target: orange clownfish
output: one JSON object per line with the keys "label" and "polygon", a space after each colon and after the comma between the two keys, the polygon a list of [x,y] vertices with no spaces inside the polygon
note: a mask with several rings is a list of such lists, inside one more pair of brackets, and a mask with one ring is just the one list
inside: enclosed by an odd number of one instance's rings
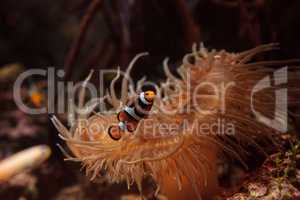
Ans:
{"label": "orange clownfish", "polygon": [[125,131],[131,132],[135,131],[137,127],[140,120],[146,118],[148,115],[150,110],[151,110],[155,97],[156,96],[154,92],[149,90],[144,92],[140,93],[138,97],[135,101],[130,103],[123,108],[117,115],[117,118],[119,122],[119,124],[115,125],[109,127],[108,132],[109,136],[113,139],[115,140],[119,140],[124,132],[127,132]]}

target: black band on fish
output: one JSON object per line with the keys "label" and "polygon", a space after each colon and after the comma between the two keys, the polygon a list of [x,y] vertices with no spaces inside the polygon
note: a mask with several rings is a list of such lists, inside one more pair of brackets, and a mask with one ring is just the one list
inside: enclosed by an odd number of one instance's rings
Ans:
{"label": "black band on fish", "polygon": [[132,107],[125,106],[124,111],[127,113],[133,118],[137,121],[140,121],[142,118],[138,116],[135,112],[135,109]]}
{"label": "black band on fish", "polygon": [[141,118],[145,118],[145,116],[147,116],[149,112],[144,109],[142,109],[142,110],[135,107],[134,110],[136,115],[140,117]]}
{"label": "black band on fish", "polygon": [[145,97],[145,93],[143,92],[139,95],[139,99],[143,102],[142,103],[146,105],[150,105],[153,103],[148,101],[147,101]]}
{"label": "black band on fish", "polygon": [[137,101],[138,107],[143,110],[145,110],[150,106],[152,106],[152,104],[144,104],[144,102],[139,98]]}

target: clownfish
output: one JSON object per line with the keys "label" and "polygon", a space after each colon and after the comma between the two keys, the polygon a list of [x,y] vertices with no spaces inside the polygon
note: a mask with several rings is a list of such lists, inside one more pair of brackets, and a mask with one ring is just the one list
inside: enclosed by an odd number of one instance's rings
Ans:
{"label": "clownfish", "polygon": [[146,118],[147,118],[148,114],[151,109],[156,95],[154,91],[149,90],[139,94],[139,95],[135,101],[131,102],[130,102],[117,114],[117,118],[119,122],[117,125],[110,126],[108,130],[108,133],[110,137],[114,140],[118,140],[121,138],[122,134],[126,132],[126,131],[131,132],[135,131],[137,127],[140,120]]}

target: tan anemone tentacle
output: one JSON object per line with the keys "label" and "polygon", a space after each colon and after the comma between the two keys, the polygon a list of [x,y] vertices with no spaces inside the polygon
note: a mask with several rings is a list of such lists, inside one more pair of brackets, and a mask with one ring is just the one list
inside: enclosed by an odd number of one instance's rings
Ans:
{"label": "tan anemone tentacle", "polygon": [[146,76],[144,76],[139,80],[138,81],[136,87],[136,92],[134,92],[133,90],[132,95],[136,95],[141,92],[143,91],[141,90],[143,85],[144,84],[146,80]]}
{"label": "tan anemone tentacle", "polygon": [[167,58],[169,57],[165,58],[163,62],[163,66],[164,72],[166,76],[169,80],[171,80],[175,82],[180,82],[180,80],[173,75],[170,70],[168,64],[169,58]]}
{"label": "tan anemone tentacle", "polygon": [[117,80],[119,79],[120,75],[120,68],[118,67],[117,75],[116,76],[112,81],[110,85],[110,97],[112,106],[117,110],[120,106],[120,101],[117,99],[115,89],[115,85]]}
{"label": "tan anemone tentacle", "polygon": [[130,63],[127,69],[124,77],[122,81],[121,96],[121,101],[124,105],[125,104],[127,99],[128,99],[128,87],[129,81],[128,81],[130,78],[130,73],[134,65],[138,60],[139,58],[149,55],[149,53],[145,52],[143,53],[137,54]]}
{"label": "tan anemone tentacle", "polygon": [[177,145],[173,147],[173,149],[169,152],[165,153],[167,154],[160,155],[153,157],[146,157],[135,160],[130,161],[124,160],[119,161],[121,162],[129,165],[133,164],[136,164],[140,162],[149,161],[156,161],[165,159],[169,157],[175,153],[181,148],[184,143],[184,138],[182,137],[180,137],[180,140]]}
{"label": "tan anemone tentacle", "polygon": [[[262,52],[269,51],[275,49],[277,49],[279,45],[279,43],[271,43],[269,44],[261,45],[249,50],[239,53],[238,54],[236,58],[240,63],[243,63],[247,60],[247,62],[250,57],[250,59],[254,56]],[[244,60],[244,62],[241,61],[244,59],[246,60]],[[246,59],[245,58],[248,58]]]}
{"label": "tan anemone tentacle", "polygon": [[83,81],[80,92],[79,93],[79,108],[82,108],[84,104],[85,95],[86,91],[86,87],[92,76],[94,72],[94,70],[91,70],[89,74],[85,80]]}

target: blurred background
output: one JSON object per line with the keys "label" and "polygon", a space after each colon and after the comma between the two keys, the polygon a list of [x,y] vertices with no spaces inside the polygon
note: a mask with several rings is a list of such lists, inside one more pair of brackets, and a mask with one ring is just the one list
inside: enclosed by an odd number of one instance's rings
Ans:
{"label": "blurred background", "polygon": [[[168,0],[30,0],[23,1],[11,0],[0,0],[0,99],[1,103],[0,124],[0,160],[20,150],[38,144],[47,144],[51,147],[53,152],[50,160],[32,172],[22,173],[8,182],[0,185],[0,199],[11,200],[42,199],[47,200],[74,199],[135,199],[136,189],[128,191],[124,184],[114,185],[104,182],[90,183],[81,171],[78,163],[63,162],[63,156],[55,144],[60,142],[57,136],[57,132],[50,122],[47,115],[28,115],[19,110],[15,104],[12,92],[13,84],[19,74],[28,69],[53,67],[65,70],[65,75],[60,81],[79,81],[88,75],[90,69],[108,69],[120,67],[125,70],[130,60],[138,53],[147,51],[151,55],[139,61],[133,71],[133,76],[136,80],[144,76],[151,80],[158,82],[165,79],[161,66],[164,58],[168,56],[175,69],[176,63],[181,61],[183,55],[191,51],[192,44],[203,42],[208,49],[224,49],[235,52],[242,51],[264,43],[279,42],[281,49],[267,54],[263,59],[281,59],[300,58],[300,1],[294,0]],[[37,100],[32,97],[33,91],[45,92],[47,86],[41,77],[33,77],[26,81],[22,93],[24,100],[33,106],[39,107],[44,103],[42,98]],[[147,198],[154,199],[152,192],[155,185],[149,181],[146,188]],[[113,77],[107,77],[107,85]],[[95,76],[92,81],[98,81]],[[296,119],[295,128],[298,123]]]}

